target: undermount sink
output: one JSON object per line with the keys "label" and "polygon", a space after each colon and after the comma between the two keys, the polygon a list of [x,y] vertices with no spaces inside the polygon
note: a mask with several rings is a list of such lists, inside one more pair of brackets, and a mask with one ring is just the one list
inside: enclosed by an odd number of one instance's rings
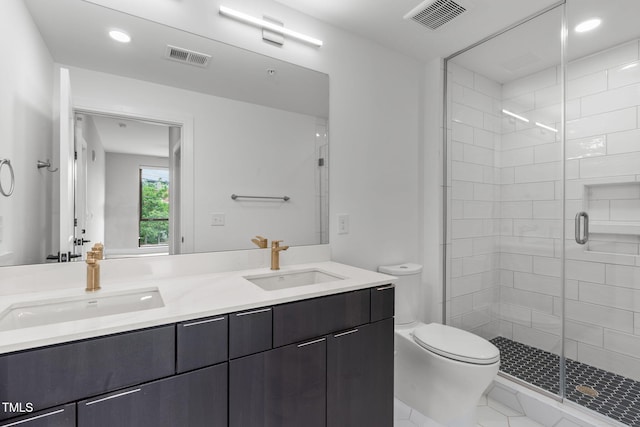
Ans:
{"label": "undermount sink", "polygon": [[158,288],[97,295],[85,295],[81,297],[52,300],[33,301],[26,303],[17,303],[12,305],[0,314],[0,331],[4,331],[76,320],[164,307],[164,303]]}
{"label": "undermount sink", "polygon": [[344,277],[337,276],[318,269],[309,269],[307,270],[299,270],[250,276],[244,276],[245,279],[265,290],[270,291],[280,290],[295,287],[311,285],[340,280],[344,280]]}

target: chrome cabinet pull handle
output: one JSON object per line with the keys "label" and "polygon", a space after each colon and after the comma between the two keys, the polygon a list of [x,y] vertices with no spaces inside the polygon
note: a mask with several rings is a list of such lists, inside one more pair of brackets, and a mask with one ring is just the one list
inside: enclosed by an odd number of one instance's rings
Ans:
{"label": "chrome cabinet pull handle", "polygon": [[357,329],[355,329],[348,331],[337,334],[334,335],[334,338],[338,338],[343,336],[358,332],[360,330],[356,328]]}
{"label": "chrome cabinet pull handle", "polygon": [[392,284],[381,287],[377,288],[376,287],[376,291],[382,291],[392,289],[396,286]]}
{"label": "chrome cabinet pull handle", "polygon": [[116,398],[135,393],[139,392],[142,390],[139,388],[132,390],[113,395],[103,398],[88,402],[85,403],[86,406],[88,406],[105,401]]}
{"label": "chrome cabinet pull handle", "polygon": [[224,316],[216,318],[199,321],[181,325],[184,327],[188,327],[202,324],[220,321],[225,319],[225,317]]}
{"label": "chrome cabinet pull handle", "polygon": [[[575,220],[575,239],[576,243],[582,245],[586,244],[589,238],[589,217],[587,213],[583,211],[576,213]],[[581,222],[583,222],[583,231],[581,234]],[[580,220],[583,219],[583,221]]]}
{"label": "chrome cabinet pull handle", "polygon": [[266,312],[271,311],[271,308],[267,308],[265,309],[261,309],[247,312],[237,313],[236,316],[239,317],[249,315]]}
{"label": "chrome cabinet pull handle", "polygon": [[5,425],[5,427],[16,426],[24,423],[33,421],[42,418],[58,414],[64,412],[64,408],[59,410],[53,411],[48,413],[36,416],[19,421]]}
{"label": "chrome cabinet pull handle", "polygon": [[325,341],[326,338],[322,338],[320,339],[319,339],[312,341],[300,344],[296,347],[300,348],[303,347],[317,343],[324,341]]}

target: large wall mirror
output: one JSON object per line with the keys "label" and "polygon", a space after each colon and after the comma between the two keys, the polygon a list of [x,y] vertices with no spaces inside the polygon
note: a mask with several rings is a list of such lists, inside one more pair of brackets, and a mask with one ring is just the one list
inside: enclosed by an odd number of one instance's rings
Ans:
{"label": "large wall mirror", "polygon": [[[39,263],[71,253],[71,260],[80,259],[93,242],[104,241],[107,257],[121,257],[246,249],[257,247],[251,241],[257,235],[284,240],[289,246],[328,243],[328,143],[329,77],[325,74],[80,0],[10,0],[3,2],[0,35],[11,40],[9,48],[14,53],[0,74],[11,87],[1,98],[0,160],[7,159],[11,165],[0,168],[0,185],[15,188],[10,196],[0,195],[0,266]],[[107,33],[115,28],[131,35],[130,43],[115,42]]]}

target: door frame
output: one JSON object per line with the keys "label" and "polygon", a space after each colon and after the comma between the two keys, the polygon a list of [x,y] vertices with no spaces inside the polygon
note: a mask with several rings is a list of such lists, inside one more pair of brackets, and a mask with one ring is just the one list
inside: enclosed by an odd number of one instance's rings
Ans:
{"label": "door frame", "polygon": [[181,128],[180,150],[181,154],[180,183],[180,205],[179,220],[180,236],[173,236],[170,240],[176,244],[169,247],[180,248],[180,253],[193,253],[195,247],[194,242],[194,185],[195,181],[193,149],[194,143],[194,120],[193,116],[175,112],[157,111],[137,106],[126,106],[107,103],[96,100],[81,98],[75,98],[73,104],[74,113],[79,113],[117,117],[125,119],[154,122]]}

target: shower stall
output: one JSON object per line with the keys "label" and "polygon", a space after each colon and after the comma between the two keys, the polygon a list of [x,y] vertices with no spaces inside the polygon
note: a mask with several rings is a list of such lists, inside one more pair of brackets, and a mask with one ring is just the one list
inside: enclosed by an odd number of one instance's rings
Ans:
{"label": "shower stall", "polygon": [[[640,426],[640,28],[635,20],[640,14],[640,3],[636,0],[566,0],[445,59],[445,250],[445,323],[477,333],[501,348],[501,374],[539,392],[631,426]],[[597,27],[583,32],[577,25],[589,20]]]}

